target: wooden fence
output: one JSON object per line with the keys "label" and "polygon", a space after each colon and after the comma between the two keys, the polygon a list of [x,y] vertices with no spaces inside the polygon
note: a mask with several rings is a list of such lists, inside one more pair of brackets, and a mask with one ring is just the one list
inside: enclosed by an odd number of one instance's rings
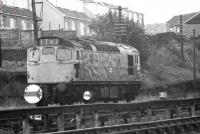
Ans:
{"label": "wooden fence", "polygon": [[[32,30],[24,30],[12,29],[10,30],[0,30],[0,38],[2,41],[2,48],[13,47],[18,47],[27,48],[35,45],[34,36],[34,31]],[[65,38],[76,38],[76,32],[74,31],[68,31],[56,30],[53,30],[49,31],[39,31],[38,33],[39,37],[44,36],[55,36]]]}

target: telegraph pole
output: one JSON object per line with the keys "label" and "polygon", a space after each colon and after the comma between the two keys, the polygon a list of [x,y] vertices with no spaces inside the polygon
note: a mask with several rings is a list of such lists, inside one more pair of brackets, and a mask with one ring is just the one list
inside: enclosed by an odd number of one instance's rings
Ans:
{"label": "telegraph pole", "polygon": [[182,15],[180,15],[180,36],[181,40],[180,38],[181,42],[181,55],[183,62],[184,60],[184,56],[183,43],[183,28],[182,19]]}
{"label": "telegraph pole", "polygon": [[112,41],[113,27],[113,22],[112,11],[110,9],[109,13],[110,27],[110,41]]}
{"label": "telegraph pole", "polygon": [[[2,0],[0,0],[0,15],[1,13],[0,20],[0,28],[3,28],[3,4]],[[0,36],[0,69],[2,66],[2,52],[1,45],[2,47],[1,35]]]}
{"label": "telegraph pole", "polygon": [[196,46],[195,39],[195,29],[193,29],[193,71],[194,85],[194,90],[196,93],[196,52],[195,51],[196,47],[195,44]]}
{"label": "telegraph pole", "polygon": [[36,13],[35,2],[35,0],[32,0],[32,7],[33,19],[34,33],[34,38],[37,43],[38,37],[38,26]]}

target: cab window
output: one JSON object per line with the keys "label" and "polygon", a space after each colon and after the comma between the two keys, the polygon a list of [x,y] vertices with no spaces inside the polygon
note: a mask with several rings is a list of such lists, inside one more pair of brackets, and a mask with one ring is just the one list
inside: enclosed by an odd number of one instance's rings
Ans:
{"label": "cab window", "polygon": [[55,53],[55,48],[53,47],[44,47],[42,50],[42,54],[44,55],[53,54]]}
{"label": "cab window", "polygon": [[57,51],[57,56],[56,54],[57,60],[66,61],[73,59],[72,58],[72,53],[71,49],[65,48],[58,48]]}
{"label": "cab window", "polygon": [[40,54],[40,50],[38,48],[34,48],[30,50],[29,49],[28,56],[28,61],[30,61],[34,62],[39,61]]}

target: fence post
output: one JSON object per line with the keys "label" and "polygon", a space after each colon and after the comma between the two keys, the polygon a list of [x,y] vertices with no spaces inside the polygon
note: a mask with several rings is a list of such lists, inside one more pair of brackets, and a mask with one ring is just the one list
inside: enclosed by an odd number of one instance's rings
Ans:
{"label": "fence post", "polygon": [[83,111],[82,110],[79,112],[77,112],[76,117],[76,129],[81,129],[82,127],[82,123]]}
{"label": "fence post", "polygon": [[62,110],[60,111],[62,112],[58,113],[57,122],[58,120],[58,131],[64,131],[64,114]]}
{"label": "fence post", "polygon": [[19,35],[18,37],[19,37],[20,46],[23,47],[22,42],[21,34],[21,30],[19,29],[18,28],[19,32],[18,31]]}
{"label": "fence post", "polygon": [[1,38],[1,34],[0,36],[0,67],[2,67],[2,52],[1,45],[2,47],[1,42],[2,44]]}
{"label": "fence post", "polygon": [[29,32],[31,44],[34,44],[32,38],[32,30],[29,31],[31,32]]}
{"label": "fence post", "polygon": [[12,30],[8,30],[9,32],[9,47],[11,45],[10,40],[10,31]]}
{"label": "fence post", "polygon": [[29,134],[30,133],[30,129],[29,125],[30,127],[29,123],[29,119],[27,114],[23,119],[23,124],[22,122],[23,126],[23,134]]}
{"label": "fence post", "polygon": [[98,127],[99,117],[99,115],[97,111],[96,110],[93,114],[94,120],[94,127]]}

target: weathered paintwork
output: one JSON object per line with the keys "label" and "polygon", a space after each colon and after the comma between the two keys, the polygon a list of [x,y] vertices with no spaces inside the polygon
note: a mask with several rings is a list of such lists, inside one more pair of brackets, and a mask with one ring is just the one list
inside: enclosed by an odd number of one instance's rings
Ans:
{"label": "weathered paintwork", "polygon": [[[81,80],[85,80],[104,81],[119,81],[136,80],[136,75],[128,75],[128,70],[127,55],[124,55],[120,53],[109,53],[91,52],[85,51],[83,55],[83,61],[81,67]],[[134,72],[136,73],[136,65],[134,67]]]}
{"label": "weathered paintwork", "polygon": [[[106,42],[91,42],[93,43],[97,43],[99,46],[90,44],[90,41],[85,43],[91,48],[85,49],[82,42],[70,41],[71,44],[65,44],[68,49],[72,50],[72,59],[68,61],[63,61],[61,62],[57,60],[57,49],[62,46],[57,45],[55,46],[51,45],[51,47],[55,48],[55,53],[50,55],[42,55],[42,49],[49,46],[44,46],[36,47],[39,51],[35,54],[38,54],[39,58],[37,62],[31,62],[29,57],[34,54],[30,50],[34,48],[29,49],[27,54],[28,58],[27,65],[28,79],[28,83],[61,83],[65,82],[68,83],[71,81],[139,81],[140,79],[139,74],[140,76],[140,64],[139,57],[137,64],[136,61],[135,56],[140,54],[135,48],[124,44],[118,44]],[[134,61],[132,67],[134,73],[130,75],[128,72],[128,55],[132,55],[134,57],[133,60]],[[109,46],[112,46],[112,50],[115,52],[107,51],[98,51],[97,47],[100,48],[101,44],[99,43],[104,43],[104,50],[107,45],[110,50]],[[78,77],[75,77],[77,72],[75,68],[75,64],[78,64]],[[77,59],[77,50],[79,56]],[[69,39],[68,42],[69,43]]]}

